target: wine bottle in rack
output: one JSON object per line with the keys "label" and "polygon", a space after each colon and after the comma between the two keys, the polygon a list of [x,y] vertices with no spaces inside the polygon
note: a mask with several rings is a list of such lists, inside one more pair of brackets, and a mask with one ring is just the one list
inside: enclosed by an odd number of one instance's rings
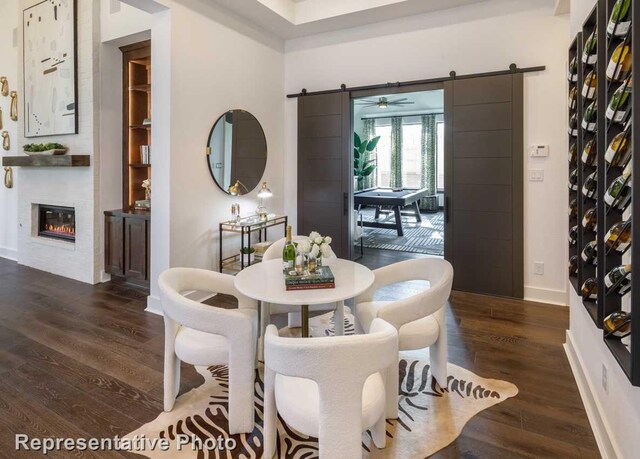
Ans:
{"label": "wine bottle in rack", "polygon": [[631,198],[631,162],[629,162],[623,171],[623,173],[613,181],[605,193],[604,199],[607,205],[612,207],[616,207],[620,210],[624,210],[629,202]]}
{"label": "wine bottle in rack", "polygon": [[585,180],[582,190],[583,195],[588,198],[595,198],[597,191],[597,171],[590,173]]}
{"label": "wine bottle in rack", "polygon": [[576,255],[572,255],[574,256],[570,257],[569,264],[569,275],[572,276],[576,276],[578,272],[578,256]]}
{"label": "wine bottle in rack", "polygon": [[586,99],[594,99],[596,95],[597,85],[597,76],[596,72],[592,70],[586,76],[583,84],[582,91],[582,96]]}
{"label": "wine bottle in rack", "polygon": [[630,122],[628,121],[623,131],[614,136],[609,145],[605,154],[605,159],[607,163],[614,167],[623,167],[627,164],[631,157],[631,145]]}
{"label": "wine bottle in rack", "polygon": [[582,128],[590,132],[595,132],[597,127],[597,101],[593,101],[593,102],[589,104],[586,108],[584,112],[582,123]]}
{"label": "wine bottle in rack", "polygon": [[631,71],[632,58],[631,47],[628,43],[622,41],[614,50],[606,70],[606,75],[609,80],[616,81],[621,81],[628,77]]}
{"label": "wine bottle in rack", "polygon": [[630,113],[632,86],[632,78],[629,77],[618,87],[612,96],[605,114],[606,118],[614,122],[624,123],[628,118]]}
{"label": "wine bottle in rack", "polygon": [[574,136],[572,137],[577,137],[578,133],[578,123],[576,113],[575,113],[570,117],[569,122],[569,127],[568,131],[569,135]]}
{"label": "wine bottle in rack", "polygon": [[631,243],[631,220],[626,221],[621,221],[613,225],[605,235],[605,244],[608,250],[616,250],[623,253]]}
{"label": "wine bottle in rack", "polygon": [[575,110],[575,109],[577,105],[577,87],[575,86],[570,89],[569,95],[568,106],[570,110]]}
{"label": "wine bottle in rack", "polygon": [[575,56],[574,56],[570,62],[569,64],[568,73],[568,80],[571,82],[577,82],[578,71],[577,60]]}
{"label": "wine bottle in rack", "polygon": [[597,61],[597,27],[589,36],[585,42],[582,57],[582,61],[587,64],[595,64]]}
{"label": "wine bottle in rack", "polygon": [[586,245],[582,251],[581,256],[582,260],[586,263],[590,263],[597,266],[597,244],[596,240],[593,240],[586,244]]}
{"label": "wine bottle in rack", "polygon": [[578,183],[577,168],[573,169],[569,177],[569,189],[573,191],[577,191],[578,187]]}
{"label": "wine bottle in rack", "polygon": [[617,0],[613,7],[607,26],[607,33],[613,36],[622,37],[627,34],[631,26],[631,6],[632,0]]}
{"label": "wine bottle in rack", "polygon": [[582,162],[588,166],[594,166],[597,158],[597,138],[595,137],[586,142],[581,158]]}
{"label": "wine bottle in rack", "polygon": [[568,238],[570,245],[575,246],[577,243],[578,229],[578,225],[575,225],[570,229]]}
{"label": "wine bottle in rack", "polygon": [[577,142],[572,142],[569,149],[569,154],[568,156],[570,165],[576,165],[577,157]]}
{"label": "wine bottle in rack", "polygon": [[598,283],[597,278],[593,277],[586,279],[581,288],[581,294],[584,300],[596,300],[598,292]]}
{"label": "wine bottle in rack", "polygon": [[577,216],[577,198],[576,200],[575,198],[571,200],[569,206],[569,217],[572,218],[576,218]]}
{"label": "wine bottle in rack", "polygon": [[623,338],[631,334],[631,313],[624,311],[615,311],[604,319],[603,326],[604,331],[607,333],[608,337]]}
{"label": "wine bottle in rack", "polygon": [[597,232],[597,207],[592,207],[586,211],[583,217],[582,221],[582,225],[585,229],[590,231]]}
{"label": "wine bottle in rack", "polygon": [[608,293],[616,293],[623,295],[631,288],[631,264],[626,264],[613,268],[605,277],[604,282]]}

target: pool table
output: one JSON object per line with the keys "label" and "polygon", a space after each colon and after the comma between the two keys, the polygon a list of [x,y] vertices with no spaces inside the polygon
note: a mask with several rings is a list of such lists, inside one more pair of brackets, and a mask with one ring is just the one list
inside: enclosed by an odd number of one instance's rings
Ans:
{"label": "pool table", "polygon": [[[429,195],[427,189],[405,188],[397,189],[377,187],[354,192],[354,205],[360,208],[367,205],[376,207],[374,222],[363,222],[363,225],[367,227],[396,229],[397,233],[399,237],[403,236],[402,220],[401,216],[404,212],[415,216],[418,223],[422,221],[418,204],[419,200]],[[387,213],[393,212],[395,222],[388,222],[390,215],[386,215],[386,217],[380,222],[380,213],[388,214]],[[390,207],[393,211],[385,211],[380,208],[383,207]],[[403,211],[404,208],[410,208],[407,212]]]}

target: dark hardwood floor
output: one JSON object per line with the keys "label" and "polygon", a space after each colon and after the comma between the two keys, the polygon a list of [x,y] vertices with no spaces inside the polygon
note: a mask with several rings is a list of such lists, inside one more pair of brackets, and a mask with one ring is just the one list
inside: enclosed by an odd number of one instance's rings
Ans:
{"label": "dark hardwood floor", "polygon": [[[15,433],[23,433],[39,437],[101,437],[125,434],[156,417],[162,409],[163,324],[161,317],[144,312],[145,292],[121,284],[111,283],[92,286],[21,266],[0,257],[0,457],[39,457],[33,453],[17,454],[14,450]],[[530,457],[559,458],[598,457],[597,448],[562,346],[568,324],[568,308],[454,292],[448,317],[450,361],[484,377],[505,379],[517,385],[520,391],[517,396],[480,413],[470,421],[457,441],[434,456],[440,458],[509,458]],[[373,269],[415,255],[367,249],[361,262]],[[183,365],[181,393],[201,384],[202,379],[189,365]],[[390,297],[409,294],[419,284],[415,283],[393,285],[380,294]],[[122,453],[92,453],[74,452],[73,457],[141,457]],[[73,454],[52,452],[48,456],[67,458]]]}

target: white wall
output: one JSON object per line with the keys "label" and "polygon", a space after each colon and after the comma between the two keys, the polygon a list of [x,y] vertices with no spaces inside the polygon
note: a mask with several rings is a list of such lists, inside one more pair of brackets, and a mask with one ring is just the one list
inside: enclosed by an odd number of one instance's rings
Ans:
{"label": "white wall", "polygon": [[[640,450],[640,436],[637,435],[640,424],[640,387],[633,387],[624,373],[603,341],[601,330],[597,329],[582,304],[581,298],[571,288],[570,297],[570,329],[567,333],[567,353],[592,425],[602,453],[605,458],[619,458],[624,459],[637,457]],[[582,24],[595,4],[595,0],[571,0],[571,22],[570,39],[574,38],[581,28]],[[608,390],[603,387],[603,368],[606,369]]]}
{"label": "white wall", "polygon": [[[566,206],[567,148],[564,74],[569,23],[568,17],[553,17],[553,1],[527,0],[493,0],[486,3],[331,33],[291,40],[286,43],[285,68],[285,88],[287,93],[296,93],[305,88],[310,91],[339,87],[341,83],[351,86],[446,76],[452,69],[461,74],[507,69],[512,62],[521,67],[546,65],[546,71],[526,75],[524,84],[525,144],[549,144],[551,153],[549,158],[525,159],[525,168],[544,169],[545,179],[543,183],[525,182],[525,295],[529,299],[567,304],[566,264],[568,255],[566,241]],[[296,161],[297,100],[289,98],[285,105],[286,147],[286,171],[295,177]],[[292,221],[296,222],[296,181],[286,182],[286,209]],[[533,262],[545,262],[544,276],[533,275]]]}
{"label": "white wall", "polygon": [[[17,256],[17,185],[19,181],[19,168],[13,168],[14,186],[11,190],[4,187],[4,169],[0,168],[0,256],[15,260]],[[9,89],[22,92],[21,87],[18,83],[18,69],[17,42],[14,43],[14,31],[18,25],[18,2],[12,1],[3,3],[3,25],[0,29],[0,75],[8,77]],[[0,156],[16,155],[18,151],[18,126],[16,122],[10,120],[9,116],[10,110],[10,98],[0,96],[0,106],[2,110],[3,130],[8,131],[11,141],[11,151],[0,150]],[[17,32],[16,30],[15,39],[17,40]]]}

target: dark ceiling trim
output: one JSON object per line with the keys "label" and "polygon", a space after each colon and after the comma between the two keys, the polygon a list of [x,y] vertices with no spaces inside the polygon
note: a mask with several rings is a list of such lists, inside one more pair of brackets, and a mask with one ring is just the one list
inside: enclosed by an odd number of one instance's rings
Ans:
{"label": "dark ceiling trim", "polygon": [[546,70],[546,66],[541,66],[522,68],[518,68],[515,64],[511,64],[508,70],[461,75],[457,75],[455,71],[450,72],[449,76],[429,79],[400,82],[363,86],[353,87],[348,87],[343,83],[339,89],[334,89],[310,92],[303,88],[300,93],[292,94],[288,94],[286,98],[296,98],[305,96],[327,94],[349,91],[349,92],[390,88],[394,88],[406,86],[436,83],[447,81],[503,75],[517,73],[523,73],[538,72]]}

